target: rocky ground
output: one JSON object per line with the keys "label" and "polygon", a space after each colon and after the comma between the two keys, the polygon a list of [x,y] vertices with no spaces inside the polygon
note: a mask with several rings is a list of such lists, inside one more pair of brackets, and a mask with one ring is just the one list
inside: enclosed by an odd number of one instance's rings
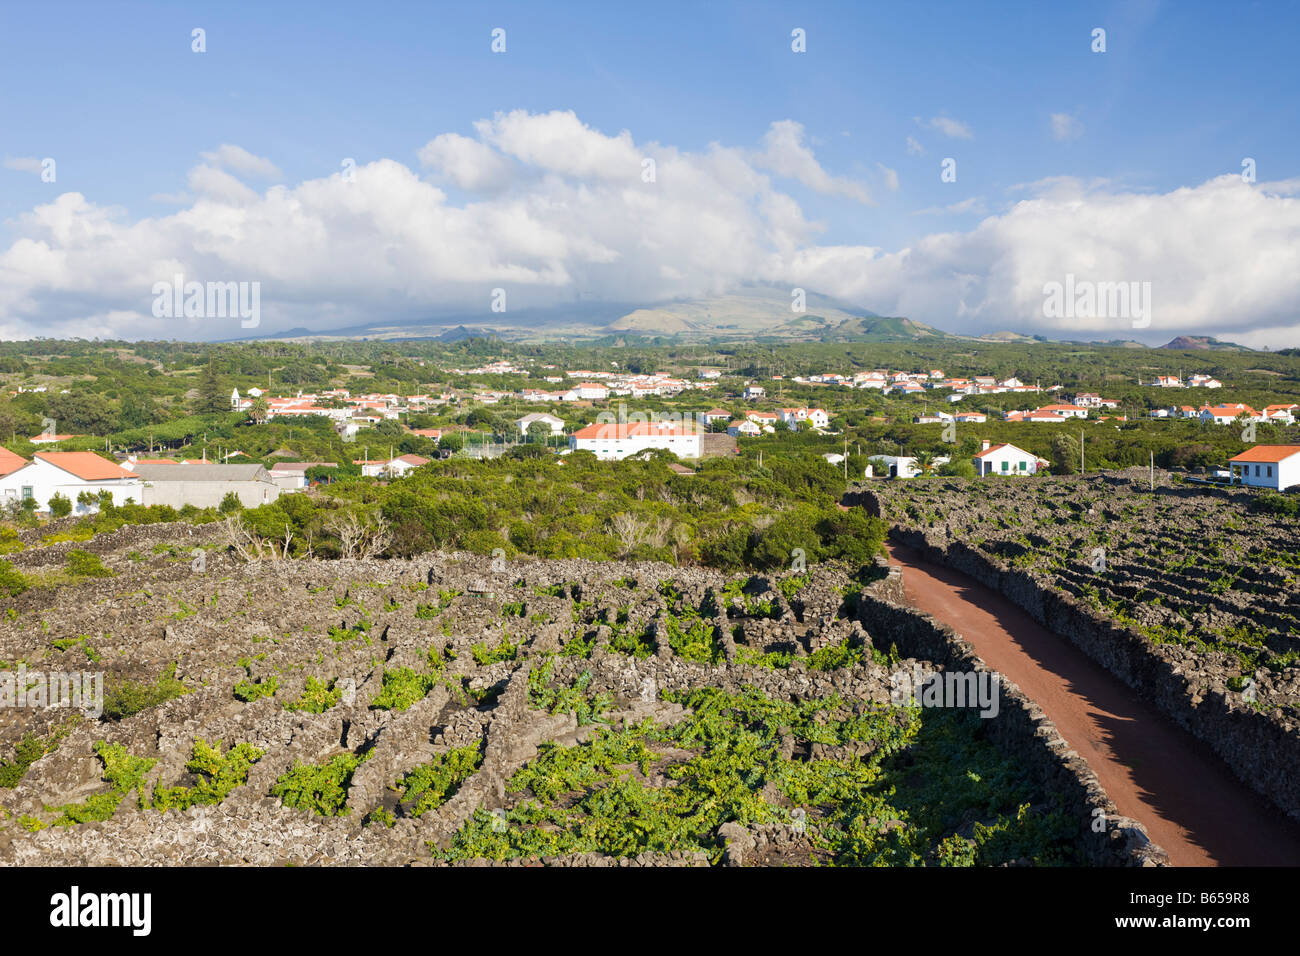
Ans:
{"label": "rocky ground", "polygon": [[1300,520],[1259,510],[1257,491],[1205,488],[1157,471],[1153,490],[1146,468],[1100,475],[979,480],[945,479],[873,483],[872,489],[882,502],[882,516],[901,529],[922,532],[938,547],[959,541],[1076,598],[1159,645],[1178,645],[1192,652],[1195,664],[1220,677],[1229,689],[1248,694],[1259,709],[1281,709],[1289,721],[1300,715]]}
{"label": "rocky ground", "polygon": [[[29,548],[11,559],[15,567],[47,582],[4,602],[0,654],[9,671],[103,674],[104,713],[40,706],[0,707],[0,862],[11,864],[449,864],[664,865],[960,862],[1021,865],[1075,861],[1080,820],[1063,819],[1042,784],[991,744],[974,716],[893,706],[889,673],[914,663],[890,655],[889,639],[856,613],[853,581],[833,567],[771,578],[656,565],[552,561],[506,562],[456,553],[402,561],[247,561],[223,547],[219,527],[127,527],[80,544]],[[73,547],[97,556],[103,572],[65,574]]]}

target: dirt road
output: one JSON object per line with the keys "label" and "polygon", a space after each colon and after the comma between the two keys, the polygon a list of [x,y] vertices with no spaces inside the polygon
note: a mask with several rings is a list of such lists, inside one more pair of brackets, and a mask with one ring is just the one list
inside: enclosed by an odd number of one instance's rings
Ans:
{"label": "dirt road", "polygon": [[1143,823],[1152,840],[1164,848],[1175,865],[1300,865],[1300,832],[1235,778],[1211,752],[1071,644],[1047,630],[1005,598],[959,572],[920,561],[915,552],[898,545],[890,545],[891,561],[902,566],[907,601],[958,630],[989,665],[1015,683],[1054,721],[1063,737],[1090,765],[1121,813]]}

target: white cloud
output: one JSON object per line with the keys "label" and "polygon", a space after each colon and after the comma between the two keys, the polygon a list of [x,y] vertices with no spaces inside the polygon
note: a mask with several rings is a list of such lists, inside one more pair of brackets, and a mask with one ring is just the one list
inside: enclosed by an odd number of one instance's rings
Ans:
{"label": "white cloud", "polygon": [[215,151],[202,153],[202,158],[214,166],[239,174],[269,180],[281,178],[281,173],[277,166],[268,159],[257,156],[237,145],[223,144]]}
{"label": "white cloud", "polygon": [[[1300,296],[1300,200],[1294,199],[1300,180],[1252,187],[1231,173],[1196,186],[1159,194],[1077,189],[1070,195],[1054,182],[1052,192],[1018,202],[1006,213],[985,219],[970,232],[931,235],[896,253],[861,248],[804,250],[791,281],[859,302],[871,302],[873,310],[914,317],[954,331],[979,332],[1005,327],[1057,336],[1170,338],[1179,333],[1208,334],[1277,346],[1294,344],[1300,334],[1293,305]],[[1050,320],[1043,316],[1043,284],[1064,281],[1067,273],[1093,282],[1151,282],[1152,323],[1139,334],[1127,320],[1109,318]]]}
{"label": "white cloud", "polygon": [[1067,113],[1053,113],[1050,117],[1051,134],[1056,141],[1065,141],[1079,138],[1083,132],[1083,125],[1077,117]]}
{"label": "white cloud", "polygon": [[780,175],[797,181],[819,193],[843,196],[865,204],[872,202],[869,191],[861,184],[849,179],[834,177],[827,173],[804,142],[804,127],[791,119],[772,123],[764,139],[765,150],[754,157],[754,164],[760,168],[768,169]]}
{"label": "white cloud", "polygon": [[4,167],[12,170],[40,175],[43,169],[41,160],[33,157],[6,157],[3,163]]}
{"label": "white cloud", "polygon": [[438,136],[421,148],[418,155],[422,164],[431,168],[457,187],[472,191],[490,191],[502,188],[511,180],[512,164],[510,160],[483,142],[453,133],[446,133]]}
{"label": "white cloud", "polygon": [[190,189],[201,197],[231,204],[242,205],[257,202],[258,194],[228,172],[202,163],[190,170],[187,181]]}
{"label": "white cloud", "polygon": [[900,186],[898,174],[896,170],[888,167],[881,163],[877,162],[877,166],[881,171],[885,181],[886,186],[890,191],[895,192],[899,191]]}
{"label": "white cloud", "polygon": [[910,135],[906,137],[906,150],[909,155],[924,155],[926,151],[922,144]]}
{"label": "white cloud", "polygon": [[969,125],[961,121],[945,116],[937,116],[926,120],[919,117],[914,118],[919,125],[925,128],[931,129],[951,138],[966,139],[974,139],[974,134]]}
{"label": "white cloud", "polygon": [[[1072,273],[1083,280],[1152,282],[1153,312],[1147,338],[1193,333],[1281,346],[1300,340],[1294,309],[1300,287],[1300,180],[1249,186],[1236,174],[1159,195],[1059,177],[1022,185],[1016,202],[968,230],[927,235],[903,249],[818,245],[819,230],[772,172],[841,196],[847,184],[805,161],[802,130],[776,123],[757,148],[716,144],[695,152],[592,130],[569,113],[512,113],[481,122],[473,140],[435,139],[430,158],[451,183],[495,187],[459,203],[401,163],[385,159],[357,166],[352,182],[338,174],[256,192],[224,170],[203,162],[190,172],[188,189],[198,198],[169,214],[135,219],[76,193],[64,193],[9,222],[13,242],[0,250],[0,334],[220,338],[242,335],[237,321],[158,321],[150,314],[153,284],[180,274],[193,281],[261,281],[262,333],[302,325],[317,329],[429,316],[452,309],[500,321],[489,309],[491,288],[506,287],[511,311],[587,298],[639,303],[723,291],[750,281],[786,283],[844,298],[878,312],[906,315],[955,331],[978,332],[1007,327],[1065,337],[1130,337],[1134,330],[1117,320],[1051,321],[1043,317],[1043,285]],[[465,158],[478,155],[498,169],[487,148],[511,164],[509,179],[478,175]],[[979,214],[979,199],[967,199],[943,211]],[[641,180],[641,158],[656,159],[655,182]]]}
{"label": "white cloud", "polygon": [[971,197],[959,202],[942,206],[934,206],[914,211],[914,215],[965,214],[985,214],[986,210],[983,197]]}

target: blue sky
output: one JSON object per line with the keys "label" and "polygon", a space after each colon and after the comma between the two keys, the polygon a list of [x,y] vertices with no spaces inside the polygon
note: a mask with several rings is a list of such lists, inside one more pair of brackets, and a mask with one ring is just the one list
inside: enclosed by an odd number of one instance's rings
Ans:
{"label": "blue sky", "polygon": [[[795,4],[789,3],[609,4],[251,3],[183,4],[53,2],[0,7],[0,184],[0,252],[35,232],[27,214],[63,193],[78,193],[118,227],[182,214],[196,196],[189,171],[227,143],[273,163],[274,173],[243,180],[258,193],[337,175],[343,156],[364,165],[391,159],[441,189],[449,206],[464,208],[483,198],[420,161],[420,149],[442,133],[475,138],[475,123],[515,110],[537,117],[564,111],[604,138],[628,131],[637,149],[650,155],[652,144],[699,156],[713,145],[759,152],[773,123],[791,122],[826,176],[861,187],[857,194],[785,174],[781,163],[755,162],[814,228],[799,244],[898,252],[938,235],[977,233],[982,222],[1038,195],[1069,204],[1058,184],[1086,198],[1167,196],[1240,171],[1243,157],[1255,158],[1259,183],[1284,183],[1300,176],[1300,71],[1293,66],[1300,5],[1288,3],[1019,3]],[[830,290],[883,312],[910,303],[947,328],[975,315],[997,327],[1034,322],[1008,297],[982,312],[968,303],[921,302],[898,292],[902,277],[863,289],[846,280]],[[99,318],[134,307],[126,302],[88,303],[88,293],[29,282],[7,302],[0,293],[0,330],[20,330],[57,303]],[[1270,235],[1293,228],[1292,199],[1285,187],[1267,212],[1251,211],[1249,220]],[[934,269],[978,269],[985,255],[1015,261],[1005,242]],[[1271,298],[1252,321],[1257,330],[1291,327]],[[31,163],[49,156],[57,161],[57,182],[43,183]],[[940,161],[956,159],[957,182],[940,182]],[[206,30],[207,53],[190,52],[193,27]],[[365,289],[352,289],[340,317],[365,303]],[[506,29],[506,54],[489,50],[494,27]],[[1090,51],[1093,28],[1106,29],[1106,53]],[[804,28],[808,52],[793,54],[790,33]],[[285,296],[301,303],[312,296],[305,287]],[[536,177],[518,188],[536,200]],[[1188,302],[1177,321],[1192,326]]]}

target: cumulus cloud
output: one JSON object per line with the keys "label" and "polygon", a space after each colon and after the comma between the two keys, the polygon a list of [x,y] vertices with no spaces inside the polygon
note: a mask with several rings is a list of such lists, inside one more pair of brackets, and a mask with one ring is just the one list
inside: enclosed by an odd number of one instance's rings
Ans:
{"label": "cumulus cloud", "polygon": [[[1162,194],[1058,177],[1020,186],[1009,204],[966,230],[928,235],[901,249],[819,244],[821,225],[807,219],[788,182],[833,195],[866,196],[820,166],[796,123],[774,124],[760,143],[690,151],[591,129],[571,113],[513,112],[482,120],[471,137],[436,136],[419,152],[438,183],[393,160],[381,159],[332,176],[256,191],[213,157],[189,171],[190,202],[166,215],[141,218],[66,192],[11,221],[12,244],[0,249],[0,335],[221,338],[244,334],[234,320],[157,320],[151,315],[152,286],[181,274],[189,281],[260,281],[263,333],[299,325],[319,329],[447,314],[481,314],[485,325],[504,318],[490,311],[492,288],[506,288],[510,310],[592,299],[637,303],[722,292],[753,281],[798,285],[889,314],[904,314],[955,331],[980,332],[1009,327],[1063,337],[1132,337],[1134,331],[1120,320],[1076,319],[1064,323],[1044,317],[1043,287],[1072,273],[1080,280],[1152,282],[1152,319],[1147,339],[1185,333],[1213,334],[1253,344],[1294,345],[1299,339],[1294,304],[1300,297],[1300,181],[1249,185],[1233,174]],[[942,211],[983,215],[979,199],[967,199]],[[444,184],[472,191],[466,199],[450,200]],[[656,161],[652,182],[642,176],[646,158]]]}
{"label": "cumulus cloud", "polygon": [[1053,113],[1050,117],[1050,125],[1053,138],[1058,141],[1065,141],[1079,138],[1083,132],[1083,126],[1076,116],[1066,113]]}
{"label": "cumulus cloud", "polygon": [[755,165],[799,182],[818,193],[843,196],[865,204],[871,202],[870,194],[864,186],[850,179],[834,177],[827,173],[804,142],[804,127],[791,119],[772,123],[764,139],[764,150],[754,157]]}
{"label": "cumulus cloud", "polygon": [[214,151],[201,153],[202,158],[212,165],[237,174],[269,180],[281,178],[281,173],[277,166],[268,159],[257,156],[237,145],[223,144]]}
{"label": "cumulus cloud", "polygon": [[906,150],[909,155],[924,155],[926,151],[922,144],[910,135],[906,137]]}
{"label": "cumulus cloud", "polygon": [[473,191],[489,191],[501,189],[510,182],[513,165],[508,158],[483,142],[453,133],[446,133],[436,137],[419,150],[418,156],[422,164],[434,170],[452,184],[462,189]]}
{"label": "cumulus cloud", "polygon": [[974,139],[974,134],[969,125],[961,121],[942,115],[925,120],[919,117],[914,118],[916,123],[921,126],[938,132],[951,138],[964,139]]}
{"label": "cumulus cloud", "polygon": [[985,219],[970,232],[935,234],[895,253],[866,248],[805,250],[793,281],[856,301],[872,301],[872,309],[915,317],[955,331],[978,332],[1007,327],[1062,337],[1135,337],[1132,322],[1118,317],[1050,319],[1044,315],[1044,285],[1074,275],[1076,282],[1151,282],[1151,323],[1141,334],[1149,341],[1187,332],[1233,337],[1250,345],[1294,345],[1300,328],[1294,305],[1300,291],[1300,181],[1249,186],[1237,175],[1226,175],[1196,186],[1155,194],[1089,189],[1081,183],[1072,191],[1055,181],[1046,193],[1015,203],[1008,211]]}

